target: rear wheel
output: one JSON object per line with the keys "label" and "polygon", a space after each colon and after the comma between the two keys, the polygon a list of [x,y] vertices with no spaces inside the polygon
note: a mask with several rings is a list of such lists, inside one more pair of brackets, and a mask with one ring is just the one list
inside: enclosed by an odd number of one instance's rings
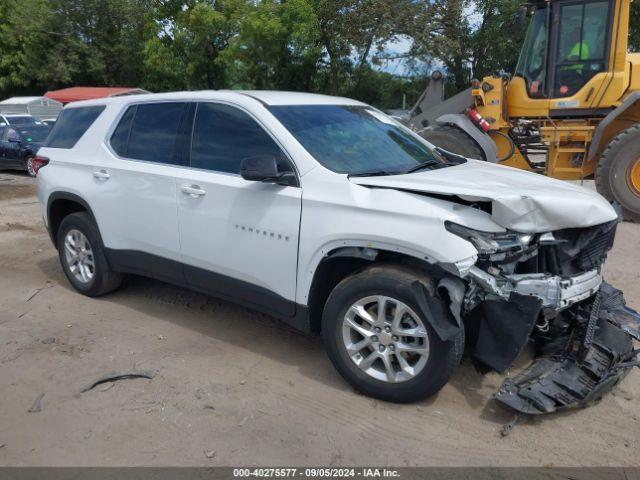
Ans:
{"label": "rear wheel", "polygon": [[433,294],[433,282],[405,268],[393,266],[373,266],[345,279],[333,290],[325,306],[322,323],[322,334],[329,357],[337,370],[354,388],[367,395],[387,401],[405,403],[417,401],[437,393],[446,383],[460,362],[464,345],[464,332],[462,328],[456,338],[450,341],[441,341],[419,307],[416,296],[415,282],[419,281]]}
{"label": "rear wheel", "polygon": [[33,166],[33,162],[34,156],[30,155],[25,159],[25,169],[31,177],[35,177],[36,176],[36,172]]}
{"label": "rear wheel", "polygon": [[604,151],[599,161],[595,177],[597,190],[610,201],[616,201],[622,206],[622,215],[625,220],[639,222],[640,218],[640,125],[636,125],[619,133],[610,143]]}
{"label": "rear wheel", "polygon": [[57,246],[61,265],[68,280],[77,291],[85,295],[94,297],[106,294],[118,288],[122,280],[121,274],[112,271],[104,254],[103,248],[98,229],[87,212],[78,212],[69,215],[63,219],[58,230],[57,239]]}
{"label": "rear wheel", "polygon": [[460,129],[449,125],[438,125],[424,129],[420,133],[421,136],[434,145],[448,151],[468,158],[480,160],[485,160],[484,154],[482,150],[472,138],[466,133]]}

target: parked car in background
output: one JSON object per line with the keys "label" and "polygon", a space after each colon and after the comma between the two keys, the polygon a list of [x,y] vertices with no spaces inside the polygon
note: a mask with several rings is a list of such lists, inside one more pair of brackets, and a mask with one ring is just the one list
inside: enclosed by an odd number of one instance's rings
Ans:
{"label": "parked car in background", "polygon": [[31,176],[35,176],[36,173],[33,167],[33,160],[38,150],[47,137],[51,127],[46,125],[32,123],[16,124],[0,126],[0,168],[5,169],[17,169],[26,170]]}
{"label": "parked car in background", "polygon": [[602,196],[582,187],[503,166],[468,159],[437,148],[375,108],[351,99],[289,92],[208,91],[122,97],[74,103],[66,107],[34,162],[43,216],[68,281],[83,295],[99,296],[119,288],[124,273],[147,275],[243,304],[274,315],[303,330],[321,332],[332,364],[353,387],[371,396],[395,402],[417,401],[439,391],[459,365],[465,344],[480,371],[506,371],[531,339],[544,347],[528,371],[507,379],[495,398],[521,412],[540,413],[589,404],[622,379],[636,364],[632,338],[640,338],[639,314],[624,306],[623,293],[603,281],[603,265],[614,238],[619,215]]}
{"label": "parked car in background", "polygon": [[39,125],[42,123],[34,117],[30,115],[26,114],[0,114],[0,126],[7,125],[19,126],[26,125]]}

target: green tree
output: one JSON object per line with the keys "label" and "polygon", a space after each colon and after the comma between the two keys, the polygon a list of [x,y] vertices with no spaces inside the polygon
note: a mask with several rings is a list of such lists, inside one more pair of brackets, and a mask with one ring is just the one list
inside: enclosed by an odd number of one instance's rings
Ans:
{"label": "green tree", "polygon": [[4,20],[0,26],[0,92],[21,89],[39,91],[76,84],[85,85],[136,85],[142,77],[142,52],[140,48],[147,33],[148,7],[146,0],[0,0],[0,11]]}
{"label": "green tree", "polygon": [[516,27],[516,16],[522,0],[477,0],[475,7],[476,15],[480,17],[480,22],[470,35],[471,49],[471,70],[476,78],[481,78],[494,72],[502,70],[513,74],[524,39],[524,29]]}
{"label": "green tree", "polygon": [[283,2],[272,0],[263,0],[250,9],[246,7],[239,21],[239,33],[230,41],[230,45],[221,55],[221,61],[229,74],[231,86],[241,88],[303,90],[312,90],[312,81],[316,74],[321,53],[316,16],[308,0],[290,0]]}
{"label": "green tree", "polygon": [[[224,88],[226,84],[226,73],[220,62],[220,55],[229,45],[230,39],[239,33],[239,20],[248,2],[241,0],[228,0],[213,2],[191,2],[174,12],[169,11],[169,17],[155,19],[158,33],[148,40],[144,48],[144,64],[146,76],[145,87],[154,90]],[[157,9],[156,13],[163,13],[162,9]]]}

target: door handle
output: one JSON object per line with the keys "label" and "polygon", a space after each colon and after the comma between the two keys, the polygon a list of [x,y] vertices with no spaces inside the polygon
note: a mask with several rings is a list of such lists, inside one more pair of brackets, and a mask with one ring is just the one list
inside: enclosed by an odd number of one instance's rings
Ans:
{"label": "door handle", "polygon": [[93,177],[100,180],[108,180],[110,177],[110,175],[106,170],[102,169],[101,170],[93,172]]}
{"label": "door handle", "polygon": [[200,186],[196,185],[184,185],[181,189],[183,193],[192,197],[200,197],[205,195],[206,191],[201,188]]}

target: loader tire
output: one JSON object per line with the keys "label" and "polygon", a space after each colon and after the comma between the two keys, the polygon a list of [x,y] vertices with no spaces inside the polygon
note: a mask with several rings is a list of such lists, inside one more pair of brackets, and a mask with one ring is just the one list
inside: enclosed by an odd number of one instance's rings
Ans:
{"label": "loader tire", "polygon": [[482,160],[486,160],[483,151],[469,135],[459,128],[447,125],[437,125],[425,129],[420,132],[421,136],[434,145],[455,154],[461,155],[467,158]]}
{"label": "loader tire", "polygon": [[632,222],[640,222],[640,123],[619,133],[609,144],[605,149],[598,163],[595,177],[596,187],[599,193],[609,200],[618,202],[621,206],[623,219]]}

